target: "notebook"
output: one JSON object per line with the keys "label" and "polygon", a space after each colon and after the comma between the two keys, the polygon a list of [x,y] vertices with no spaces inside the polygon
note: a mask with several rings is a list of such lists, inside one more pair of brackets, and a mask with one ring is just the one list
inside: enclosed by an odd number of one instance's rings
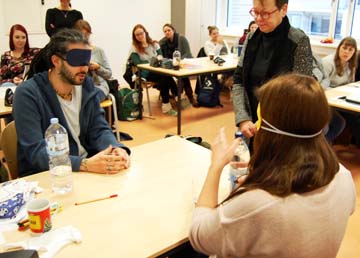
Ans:
{"label": "notebook", "polygon": [[349,102],[356,103],[356,104],[360,104],[360,94],[358,93],[354,94],[353,94],[346,96],[345,100]]}

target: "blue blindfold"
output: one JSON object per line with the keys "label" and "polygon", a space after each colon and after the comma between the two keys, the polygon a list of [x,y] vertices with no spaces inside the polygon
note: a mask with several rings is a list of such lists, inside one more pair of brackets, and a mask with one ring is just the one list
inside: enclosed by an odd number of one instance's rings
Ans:
{"label": "blue blindfold", "polygon": [[91,57],[91,50],[89,49],[72,49],[67,52],[65,57],[60,57],[64,60],[67,61],[69,65],[74,66],[89,66],[90,61]]}

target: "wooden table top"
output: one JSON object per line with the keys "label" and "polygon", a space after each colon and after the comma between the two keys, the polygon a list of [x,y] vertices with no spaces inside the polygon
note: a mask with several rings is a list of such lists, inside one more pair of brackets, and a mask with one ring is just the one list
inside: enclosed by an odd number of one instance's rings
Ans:
{"label": "wooden table top", "polygon": [[[49,188],[50,184],[49,172],[44,172],[24,178],[28,181],[39,181],[39,185],[45,189],[37,198],[47,197],[52,201],[58,201],[62,203],[64,210],[53,219],[53,228],[71,225],[79,229],[83,236],[83,242],[79,244],[71,244],[62,249],[56,257],[58,258],[65,257],[154,257],[166,252],[186,242],[191,224],[194,207],[194,196],[199,193],[206,175],[210,160],[211,151],[179,137],[175,136],[139,146],[132,149],[132,166],[127,170],[114,175],[104,175],[88,173],[74,173],[74,191],[68,195],[60,196],[54,195]],[[4,232],[5,239],[9,242],[19,241],[30,237],[29,231],[25,232]],[[221,191],[220,198],[224,198],[228,193],[229,184],[227,178],[227,173],[223,173],[221,180]],[[118,197],[82,205],[76,207],[74,203],[108,196],[117,193]]]}

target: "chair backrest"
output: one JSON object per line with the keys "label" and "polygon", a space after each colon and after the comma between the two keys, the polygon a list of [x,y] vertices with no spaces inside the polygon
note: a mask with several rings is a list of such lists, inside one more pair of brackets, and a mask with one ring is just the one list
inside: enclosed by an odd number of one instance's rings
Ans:
{"label": "chair backrest", "polygon": [[198,59],[200,57],[206,57],[207,56],[205,52],[204,47],[202,47],[199,51],[197,55]]}
{"label": "chair backrest", "polygon": [[9,179],[14,179],[18,178],[18,171],[17,150],[17,135],[15,125],[15,121],[12,121],[6,126],[1,135],[1,146],[4,153],[5,159],[9,169],[11,178]]}

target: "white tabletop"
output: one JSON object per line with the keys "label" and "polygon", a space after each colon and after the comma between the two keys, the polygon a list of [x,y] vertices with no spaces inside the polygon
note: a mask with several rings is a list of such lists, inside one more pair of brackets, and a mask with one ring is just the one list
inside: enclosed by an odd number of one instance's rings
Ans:
{"label": "white tabletop", "polygon": [[235,70],[238,62],[238,58],[232,54],[229,55],[219,56],[226,61],[220,66],[209,59],[209,57],[193,58],[183,59],[181,62],[181,67],[179,70],[167,69],[163,68],[153,67],[148,64],[140,64],[136,66],[141,69],[168,75],[176,77],[186,77],[194,75],[198,75],[215,72],[222,72]]}
{"label": "white tabletop", "polygon": [[357,104],[346,101],[344,98],[345,97],[353,94],[360,95],[360,82],[355,82],[345,85],[330,89],[326,91],[325,91],[328,101],[329,105],[338,108],[354,112],[360,112],[360,104]]}
{"label": "white tabletop", "polygon": [[[131,169],[114,175],[103,175],[87,173],[74,173],[75,184],[73,193],[60,197],[54,196],[49,190],[49,173],[45,172],[28,177],[27,180],[38,180],[45,191],[37,197],[47,197],[52,201],[60,201],[63,205],[63,211],[56,216],[52,223],[55,228],[68,225],[72,225],[80,230],[83,236],[83,242],[77,245],[72,244],[64,248],[56,257],[87,257],[151,257],[159,255],[187,241],[194,207],[194,197],[199,192],[207,172],[210,160],[210,151],[198,145],[177,137],[171,137],[133,148],[131,157],[132,161]],[[30,232],[5,232],[4,236],[8,242],[24,239],[30,237]],[[77,206],[73,203],[108,196],[116,193],[119,197]],[[221,199],[227,195],[229,185],[227,179],[227,173],[223,173],[221,181]]]}

